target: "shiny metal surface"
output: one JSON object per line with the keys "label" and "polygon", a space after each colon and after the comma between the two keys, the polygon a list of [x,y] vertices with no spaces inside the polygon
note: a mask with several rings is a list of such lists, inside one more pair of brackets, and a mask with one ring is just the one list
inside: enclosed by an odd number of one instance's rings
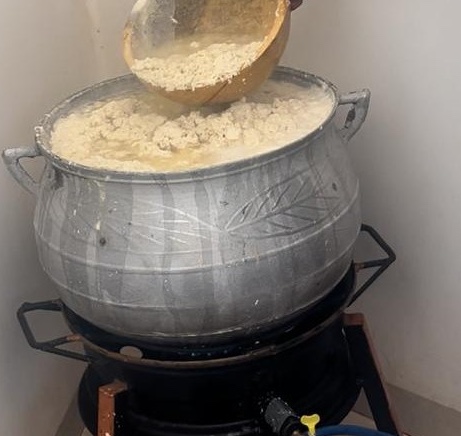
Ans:
{"label": "shiny metal surface", "polygon": [[[34,223],[40,259],[44,269],[57,285],[60,296],[68,307],[87,320],[111,332],[160,340],[203,342],[247,334],[285,320],[311,305],[334,287],[349,268],[352,258],[352,249],[360,228],[359,183],[350,165],[345,144],[355,133],[365,119],[369,101],[368,90],[338,97],[333,86],[315,76],[280,67],[273,77],[307,86],[318,82],[335,96],[336,104],[332,115],[320,129],[302,140],[261,156],[193,172],[138,174],[94,170],[64,161],[53,155],[47,147],[54,120],[86,102],[131,90],[141,85],[132,77],[127,76],[97,85],[70,98],[51,112],[37,129],[37,144],[35,148],[5,150],[4,160],[12,175],[31,192],[38,191]],[[46,158],[46,166],[38,187],[21,166],[20,158],[40,154]],[[352,104],[345,126],[339,129],[332,120],[339,104]]]}

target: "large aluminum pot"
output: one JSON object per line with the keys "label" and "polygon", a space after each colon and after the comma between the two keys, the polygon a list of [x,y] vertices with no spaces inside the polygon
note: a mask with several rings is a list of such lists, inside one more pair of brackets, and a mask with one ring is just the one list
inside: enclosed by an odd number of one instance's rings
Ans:
{"label": "large aluminum pot", "polygon": [[[359,184],[350,164],[345,145],[357,131],[366,117],[370,96],[367,90],[338,96],[335,87],[322,79],[306,73],[279,67],[272,77],[304,86],[321,85],[334,98],[335,104],[331,114],[322,127],[303,139],[266,154],[232,163],[189,172],[167,173],[126,173],[87,168],[61,159],[49,150],[50,135],[56,120],[88,102],[138,89],[140,83],[131,75],[100,83],[69,98],[47,115],[36,131],[36,146],[6,150],[3,156],[8,169],[20,184],[38,197],[34,222],[39,255],[43,268],[57,285],[60,297],[68,307],[90,322],[112,332],[152,340],[200,343],[243,335],[286,321],[299,312],[309,307],[333,288],[349,268],[361,221],[359,202]],[[35,182],[20,164],[21,158],[44,156],[46,164],[40,183]],[[339,129],[332,120],[339,105],[352,105],[344,125]]]}

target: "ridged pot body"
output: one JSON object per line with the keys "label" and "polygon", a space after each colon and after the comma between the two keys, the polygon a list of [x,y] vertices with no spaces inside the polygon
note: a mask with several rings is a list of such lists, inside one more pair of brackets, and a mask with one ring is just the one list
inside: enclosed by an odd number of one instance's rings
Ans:
{"label": "ridged pot body", "polygon": [[60,159],[49,151],[48,143],[54,121],[84,103],[135,89],[138,85],[133,77],[127,76],[103,83],[73,96],[48,115],[37,131],[37,147],[47,161],[39,187],[34,223],[40,260],[46,272],[58,286],[59,294],[66,305],[86,320],[111,332],[165,341],[204,342],[248,334],[286,320],[315,303],[336,285],[350,267],[353,247],[360,228],[359,184],[350,163],[345,145],[346,127],[339,129],[331,119],[340,103],[333,86],[314,76],[288,69],[278,69],[273,78],[307,86],[320,85],[336,99],[332,114],[320,129],[299,141],[267,154],[229,164],[191,172],[158,174],[121,173],[85,168]]}

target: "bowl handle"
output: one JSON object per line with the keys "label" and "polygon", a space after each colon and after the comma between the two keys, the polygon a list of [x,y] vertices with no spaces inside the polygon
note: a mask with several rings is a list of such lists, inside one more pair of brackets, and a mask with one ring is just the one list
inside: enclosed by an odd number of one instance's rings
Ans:
{"label": "bowl handle", "polygon": [[340,130],[340,134],[342,138],[346,143],[350,141],[352,137],[356,134],[365,120],[368,112],[370,102],[371,94],[367,88],[361,91],[357,91],[345,94],[339,97],[339,105],[347,105],[351,104],[352,106],[347,115],[344,125]]}
{"label": "bowl handle", "polygon": [[2,156],[6,167],[15,180],[25,189],[36,196],[38,193],[38,184],[24,168],[19,161],[23,158],[33,158],[41,155],[38,147],[31,147],[29,148],[19,148],[7,149],[3,151]]}

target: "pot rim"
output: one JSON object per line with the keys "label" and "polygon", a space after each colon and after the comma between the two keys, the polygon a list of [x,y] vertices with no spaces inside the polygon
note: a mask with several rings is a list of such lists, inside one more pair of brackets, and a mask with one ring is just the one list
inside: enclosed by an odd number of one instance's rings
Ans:
{"label": "pot rim", "polygon": [[133,73],[106,80],[85,88],[73,94],[54,107],[51,111],[44,116],[35,128],[35,142],[42,156],[48,160],[55,167],[67,173],[90,179],[108,182],[133,183],[154,183],[187,182],[193,180],[201,180],[221,177],[248,171],[255,167],[271,163],[292,154],[305,147],[322,135],[327,126],[332,123],[339,104],[339,99],[337,87],[329,81],[317,75],[288,67],[277,66],[271,77],[301,85],[309,83],[314,83],[329,91],[333,99],[333,104],[329,115],[318,128],[297,140],[267,152],[250,157],[186,171],[156,172],[139,172],[119,171],[90,167],[67,160],[52,152],[50,148],[45,145],[44,134],[51,131],[54,124],[54,115],[77,99],[98,89],[104,88],[114,82],[133,77]]}

